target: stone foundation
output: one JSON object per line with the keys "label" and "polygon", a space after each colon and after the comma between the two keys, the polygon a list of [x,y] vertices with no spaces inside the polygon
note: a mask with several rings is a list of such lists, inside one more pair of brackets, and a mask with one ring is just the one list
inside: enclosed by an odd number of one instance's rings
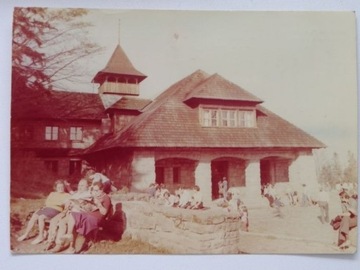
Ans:
{"label": "stone foundation", "polygon": [[193,210],[174,208],[154,205],[143,201],[128,201],[120,203],[126,221],[124,225],[124,230],[123,237],[129,237],[136,240],[140,240],[151,244],[156,247],[163,248],[173,253],[178,254],[235,254],[239,253],[238,246],[240,239],[240,221],[236,213],[230,213],[226,210],[221,208],[208,209],[204,210]]}

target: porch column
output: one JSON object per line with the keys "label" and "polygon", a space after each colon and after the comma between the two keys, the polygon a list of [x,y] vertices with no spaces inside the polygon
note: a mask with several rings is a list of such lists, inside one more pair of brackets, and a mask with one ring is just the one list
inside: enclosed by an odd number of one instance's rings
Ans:
{"label": "porch column", "polygon": [[302,155],[297,158],[297,159],[293,161],[289,168],[289,180],[292,185],[296,190],[300,190],[302,184],[306,184],[310,190],[317,190],[317,183],[316,166],[314,158],[312,155]]}
{"label": "porch column", "polygon": [[244,196],[243,200],[247,206],[257,206],[262,204],[261,191],[261,185],[260,166],[260,162],[259,160],[255,160],[253,161],[249,161],[249,162],[245,170],[245,185],[246,187]]}
{"label": "porch column", "polygon": [[203,196],[203,200],[205,204],[210,202],[212,201],[212,197],[211,176],[211,162],[199,162],[195,170],[195,184],[198,185]]}
{"label": "porch column", "polygon": [[131,174],[132,178],[131,185],[131,191],[144,191],[151,183],[155,183],[156,176],[155,171],[155,159],[153,153],[141,152],[143,153],[134,153],[133,159],[131,165]]}

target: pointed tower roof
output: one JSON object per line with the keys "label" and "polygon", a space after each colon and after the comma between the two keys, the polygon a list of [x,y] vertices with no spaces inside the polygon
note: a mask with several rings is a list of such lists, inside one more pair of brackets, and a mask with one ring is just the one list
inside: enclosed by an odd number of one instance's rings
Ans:
{"label": "pointed tower roof", "polygon": [[98,72],[93,79],[93,83],[101,83],[104,81],[104,77],[109,75],[116,76],[123,76],[125,75],[133,77],[137,77],[139,83],[147,77],[147,76],[135,69],[133,65],[123,50],[120,45],[117,45],[105,68]]}

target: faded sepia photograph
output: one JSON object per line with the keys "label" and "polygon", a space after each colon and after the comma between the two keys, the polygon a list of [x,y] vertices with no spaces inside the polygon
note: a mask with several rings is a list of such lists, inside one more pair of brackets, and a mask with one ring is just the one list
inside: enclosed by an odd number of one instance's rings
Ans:
{"label": "faded sepia photograph", "polygon": [[357,112],[356,13],[348,11],[319,12],[301,11],[213,11],[137,10],[28,7],[15,7],[13,12],[11,80],[10,207],[10,251],[14,254],[346,254],[356,253],[358,235]]}

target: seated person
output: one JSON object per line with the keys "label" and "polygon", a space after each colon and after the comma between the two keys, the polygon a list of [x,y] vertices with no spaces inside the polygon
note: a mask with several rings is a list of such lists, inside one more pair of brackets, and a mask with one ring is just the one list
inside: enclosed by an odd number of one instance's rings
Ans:
{"label": "seated person", "polygon": [[189,209],[199,209],[203,208],[203,203],[202,192],[201,194],[199,186],[195,185],[193,189],[194,191],[192,197],[192,198]]}
{"label": "seated person", "polygon": [[46,239],[44,230],[45,224],[45,220],[51,219],[61,212],[64,208],[66,202],[70,196],[70,194],[65,192],[65,185],[63,180],[57,180],[54,185],[55,191],[50,193],[47,198],[45,202],[45,206],[34,213],[29,221],[25,230],[24,234],[17,238],[18,241],[22,241],[28,238],[30,232],[34,226],[36,222],[38,222],[39,232],[37,238],[30,243],[33,244],[38,244]]}
{"label": "seated person", "polygon": [[146,192],[149,194],[150,198],[154,198],[155,197],[155,193],[157,188],[157,184],[153,183],[151,183],[147,189]]}
{"label": "seated person", "polygon": [[81,179],[78,184],[78,187],[77,191],[73,191],[70,197],[65,204],[65,207],[63,211],[51,219],[49,229],[48,231],[49,233],[46,250],[50,249],[54,244],[56,244],[54,248],[53,252],[57,252],[62,248],[62,244],[61,237],[66,234],[67,228],[67,215],[70,210],[75,211],[84,211],[89,210],[87,205],[89,204],[92,199],[92,196],[90,192],[88,183],[86,179]]}
{"label": "seated person", "polygon": [[160,203],[161,205],[173,207],[174,206],[176,206],[179,200],[177,196],[174,195],[167,191],[167,192],[164,193],[163,198]]}
{"label": "seated person", "polygon": [[78,233],[86,238],[93,232],[97,230],[99,226],[109,212],[111,205],[111,200],[109,196],[103,191],[103,187],[101,182],[97,182],[93,185],[92,192],[94,205],[96,206],[96,210],[89,212],[77,212],[71,211],[68,217],[68,233],[62,239],[69,239],[71,242],[70,252],[75,252],[74,246]]}
{"label": "seated person", "polygon": [[188,208],[191,204],[192,197],[191,194],[190,190],[185,189],[181,189],[180,193],[179,194],[179,200],[178,207],[183,208]]}
{"label": "seated person", "polygon": [[93,185],[98,182],[101,182],[103,186],[103,191],[107,194],[109,194],[112,190],[114,188],[117,189],[114,187],[113,187],[111,181],[105,174],[97,172],[92,168],[88,171],[87,175],[88,179],[92,182],[92,186]]}

